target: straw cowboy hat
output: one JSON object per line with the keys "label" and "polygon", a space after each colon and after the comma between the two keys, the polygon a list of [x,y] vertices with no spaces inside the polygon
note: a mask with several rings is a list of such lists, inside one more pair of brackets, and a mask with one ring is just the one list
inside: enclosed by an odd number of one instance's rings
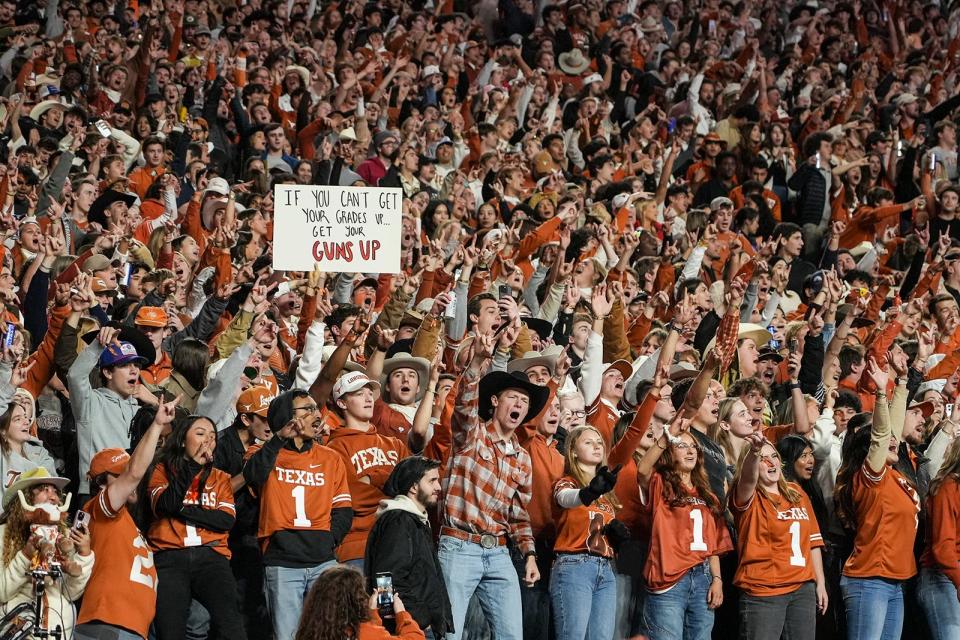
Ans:
{"label": "straw cowboy hat", "polygon": [[[737,339],[738,341],[749,338],[753,340],[758,350],[769,343],[772,338],[771,333],[765,328],[759,325],[751,323],[740,323],[739,326]],[[708,353],[716,344],[716,336],[714,336],[706,346],[704,353]]]}
{"label": "straw cowboy hat", "polygon": [[[11,502],[16,498],[20,492],[24,492],[35,486],[46,484],[50,484],[62,491],[69,484],[69,479],[61,477],[53,476],[43,467],[37,467],[28,471],[22,473],[7,489],[3,500],[3,507],[5,511]],[[24,507],[27,511],[32,511],[31,504]],[[69,506],[69,499],[63,509],[66,510]]]}
{"label": "straw cowboy hat", "polygon": [[571,75],[579,75],[589,68],[590,64],[590,60],[584,56],[582,52],[578,49],[573,49],[558,56],[558,64],[562,71]]}
{"label": "straw cowboy hat", "polygon": [[416,401],[421,400],[425,394],[430,372],[430,363],[427,359],[413,356],[407,352],[398,352],[390,358],[384,361],[383,372],[381,378],[381,393],[385,401],[390,399],[388,397],[387,381],[394,370],[405,368],[413,370],[418,374],[419,386]]}
{"label": "straw cowboy hat", "polygon": [[65,109],[65,106],[57,99],[49,99],[41,102],[32,108],[29,115],[32,120],[39,122],[42,116],[53,108],[58,108]]}
{"label": "straw cowboy hat", "polygon": [[295,73],[301,77],[304,87],[309,87],[310,83],[310,73],[308,69],[299,65],[288,65],[284,71],[284,76],[285,76],[291,73]]}
{"label": "straw cowboy hat", "polygon": [[521,358],[514,359],[507,364],[507,373],[520,372],[525,372],[529,369],[535,366],[543,366],[547,368],[551,376],[555,375],[557,361],[564,351],[563,347],[556,345],[550,345],[542,351],[529,351],[523,354]]}

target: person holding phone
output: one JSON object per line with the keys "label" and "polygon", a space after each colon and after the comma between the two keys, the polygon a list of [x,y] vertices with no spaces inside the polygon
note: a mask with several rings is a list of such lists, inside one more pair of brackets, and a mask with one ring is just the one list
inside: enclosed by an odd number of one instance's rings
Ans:
{"label": "person holding phone", "polygon": [[392,608],[396,622],[396,633],[392,634],[382,623],[379,606],[381,591],[376,589],[369,597],[364,588],[364,577],[358,570],[348,567],[338,567],[329,570],[321,581],[315,583],[306,597],[295,640],[386,640],[394,637],[403,640],[423,640],[425,635],[411,615],[407,612],[399,595],[392,592]]}

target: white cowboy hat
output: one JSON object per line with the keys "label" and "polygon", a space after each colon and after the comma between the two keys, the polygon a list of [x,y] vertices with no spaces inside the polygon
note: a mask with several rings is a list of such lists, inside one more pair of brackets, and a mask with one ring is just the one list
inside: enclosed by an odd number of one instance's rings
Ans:
{"label": "white cowboy hat", "polygon": [[558,64],[562,71],[571,75],[581,75],[590,65],[590,60],[584,56],[582,52],[578,49],[573,49],[558,56]]}
{"label": "white cowboy hat", "polygon": [[57,99],[48,99],[50,100],[45,100],[39,103],[32,108],[29,115],[31,119],[39,123],[41,117],[50,110],[57,107],[62,108],[66,107]]}
{"label": "white cowboy hat", "polygon": [[405,352],[398,352],[388,359],[384,361],[383,372],[381,378],[381,392],[384,399],[387,400],[388,391],[387,386],[387,381],[392,372],[398,369],[405,368],[412,369],[417,373],[419,382],[416,400],[421,400],[425,394],[430,372],[430,363],[427,359],[413,356],[409,353]]}
{"label": "white cowboy hat", "polygon": [[[772,337],[771,333],[765,328],[759,325],[751,323],[740,323],[739,326],[737,339],[738,341],[749,338],[755,342],[757,350],[768,344]],[[714,336],[705,348],[704,354],[708,353],[715,345],[716,341],[716,336]]]}
{"label": "white cowboy hat", "polygon": [[520,358],[515,359],[509,362],[507,366],[507,372],[512,373],[516,371],[526,372],[530,368],[536,366],[543,366],[547,368],[552,376],[555,375],[557,361],[564,350],[560,345],[550,345],[542,351],[528,351]]}

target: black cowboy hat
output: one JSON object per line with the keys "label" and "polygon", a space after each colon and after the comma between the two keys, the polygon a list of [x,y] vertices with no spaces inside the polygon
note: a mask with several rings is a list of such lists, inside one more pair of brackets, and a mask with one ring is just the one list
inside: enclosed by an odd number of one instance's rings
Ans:
{"label": "black cowboy hat", "polygon": [[524,372],[518,372],[508,373],[504,371],[494,371],[484,376],[479,382],[479,406],[478,411],[480,419],[489,420],[492,416],[493,410],[491,398],[508,389],[519,389],[528,395],[530,403],[525,421],[539,414],[549,399],[549,388],[532,383]]}
{"label": "black cowboy hat", "polygon": [[95,222],[101,225],[105,229],[107,228],[106,211],[111,205],[117,202],[125,202],[128,207],[132,206],[136,202],[137,198],[136,194],[122,192],[111,189],[108,189],[93,202],[89,210],[87,217],[89,222]]}
{"label": "black cowboy hat", "polygon": [[[156,362],[156,351],[150,339],[141,331],[133,326],[122,324],[116,321],[111,321],[106,326],[119,329],[118,340],[128,342],[133,345],[136,350],[138,355],[146,360],[148,367]],[[97,329],[86,333],[82,336],[82,340],[88,344],[95,340],[101,329]]]}
{"label": "black cowboy hat", "polygon": [[549,321],[537,318],[526,316],[521,317],[521,319],[524,324],[531,330],[538,334],[541,340],[547,340],[553,335],[553,325]]}

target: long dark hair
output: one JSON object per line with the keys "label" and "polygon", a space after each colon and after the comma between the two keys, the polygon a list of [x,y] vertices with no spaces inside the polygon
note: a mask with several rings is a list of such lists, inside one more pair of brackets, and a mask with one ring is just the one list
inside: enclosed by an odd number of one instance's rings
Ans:
{"label": "long dark hair", "polygon": [[[684,498],[690,494],[684,486],[679,472],[676,468],[673,456],[673,447],[671,446],[666,454],[661,456],[656,465],[656,470],[663,479],[663,497],[671,507],[678,507],[684,504]],[[691,436],[696,444],[698,455],[696,464],[690,473],[691,483],[701,499],[705,502],[708,508],[714,515],[722,516],[724,511],[720,501],[711,489],[704,466],[704,453],[702,448],[693,436]]]}
{"label": "long dark hair", "polygon": [[360,625],[370,619],[368,596],[364,589],[364,579],[360,572],[350,567],[336,567],[325,571],[322,578],[314,583],[305,600],[295,640],[356,640],[359,636]]}
{"label": "long dark hair", "polygon": [[784,477],[789,481],[798,484],[810,500],[821,531],[825,530],[829,522],[827,508],[820,487],[814,478],[803,480],[796,476],[794,465],[807,448],[813,450],[813,444],[806,438],[794,433],[783,438],[777,443],[776,447],[783,463],[782,472]]}
{"label": "long dark hair", "polygon": [[[192,426],[202,419],[213,424],[213,432],[218,440],[216,426],[210,418],[198,415],[190,415],[174,423],[173,431],[165,441],[155,460],[146,473],[138,488],[138,504],[136,522],[141,531],[147,531],[154,518],[148,487],[155,469],[159,465],[163,465],[166,474],[170,477],[181,478],[190,474],[188,466],[191,461],[187,458],[186,445],[186,436]],[[203,489],[213,469],[213,464],[207,464],[200,470],[198,486]]]}
{"label": "long dark hair", "polygon": [[[849,424],[842,448],[842,460],[834,490],[834,507],[836,516],[846,532],[853,535],[857,529],[856,506],[853,499],[853,481],[856,474],[860,472],[866,461],[871,439],[871,419],[864,422],[861,418],[859,428],[852,431]],[[859,414],[850,420],[852,422],[865,414]]]}
{"label": "long dark hair", "polygon": [[204,388],[206,371],[209,361],[209,349],[208,345],[196,339],[189,338],[184,340],[177,346],[172,355],[172,368],[183,376],[192,387],[199,392]]}

